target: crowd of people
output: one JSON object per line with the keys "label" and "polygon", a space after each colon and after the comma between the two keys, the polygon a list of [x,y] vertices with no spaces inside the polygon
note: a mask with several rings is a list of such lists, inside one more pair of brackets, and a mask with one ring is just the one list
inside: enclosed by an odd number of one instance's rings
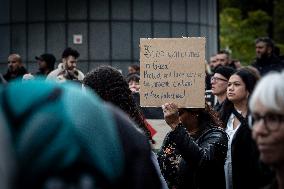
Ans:
{"label": "crowd of people", "polygon": [[[0,75],[1,82],[0,93],[0,188],[6,189],[23,188],[65,189],[124,188],[200,189],[214,188],[239,189],[284,188],[284,83],[284,62],[276,52],[273,41],[265,36],[255,41],[256,57],[250,66],[243,66],[237,59],[231,59],[229,51],[222,50],[211,57],[206,70],[206,89],[211,91],[216,100],[213,104],[206,103],[204,108],[181,108],[171,102],[155,109],[144,109],[139,106],[140,74],[140,66],[134,64],[130,65],[126,77],[117,69],[108,65],[99,66],[85,74],[77,68],[79,52],[72,48],[67,48],[62,52],[61,61],[55,70],[56,60],[54,55],[46,53],[35,57],[38,64],[38,72],[32,74],[27,71],[19,54],[9,54],[7,73]],[[156,132],[146,119],[161,115],[171,130],[167,134],[159,151],[154,151],[152,145],[156,143],[153,137]]]}

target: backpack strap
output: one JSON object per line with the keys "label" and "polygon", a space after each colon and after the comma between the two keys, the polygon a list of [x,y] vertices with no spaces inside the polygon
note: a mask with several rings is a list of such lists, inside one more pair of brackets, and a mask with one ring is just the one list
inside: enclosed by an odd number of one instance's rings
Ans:
{"label": "backpack strap", "polygon": [[248,125],[248,115],[245,117],[243,117],[234,107],[232,111],[232,112],[237,118],[241,123],[243,125]]}

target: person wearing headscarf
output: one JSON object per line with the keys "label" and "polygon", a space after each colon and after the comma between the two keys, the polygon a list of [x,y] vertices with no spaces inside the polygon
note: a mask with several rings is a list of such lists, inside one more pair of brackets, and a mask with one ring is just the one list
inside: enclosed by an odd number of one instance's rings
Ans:
{"label": "person wearing headscarf", "polygon": [[[47,189],[65,189],[72,188],[77,189],[94,188],[135,188],[139,189],[150,188],[160,188],[161,184],[157,173],[151,159],[151,150],[147,139],[135,129],[134,124],[127,116],[116,108],[101,101],[95,94],[87,89],[83,92],[77,85],[70,83],[63,85],[50,81],[35,80],[25,82],[19,81],[10,83],[8,86],[0,88],[0,115],[3,125],[9,132],[14,153],[14,157],[17,166],[15,171],[12,188]],[[21,98],[14,100],[14,94],[21,94]]]}

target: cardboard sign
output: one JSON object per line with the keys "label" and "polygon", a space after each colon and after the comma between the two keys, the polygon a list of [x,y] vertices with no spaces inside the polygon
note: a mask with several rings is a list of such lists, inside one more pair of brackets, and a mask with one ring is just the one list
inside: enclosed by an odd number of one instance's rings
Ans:
{"label": "cardboard sign", "polygon": [[166,103],[174,102],[180,107],[204,108],[205,104],[205,38],[200,38],[195,37],[191,38],[164,38],[150,39],[140,38],[140,105],[146,107],[159,107]]}

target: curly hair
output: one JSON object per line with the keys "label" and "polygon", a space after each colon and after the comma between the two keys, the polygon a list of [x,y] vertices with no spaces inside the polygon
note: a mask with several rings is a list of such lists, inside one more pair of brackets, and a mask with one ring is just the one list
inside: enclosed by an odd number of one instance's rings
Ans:
{"label": "curly hair", "polygon": [[69,47],[65,49],[62,54],[62,58],[67,58],[68,56],[72,56],[76,58],[77,59],[80,55],[80,53],[76,50]]}
{"label": "curly hair", "polygon": [[[224,129],[225,127],[225,126],[221,119],[219,115],[216,111],[212,110],[214,109],[206,103],[205,106],[204,115],[207,115],[205,114],[209,115],[210,119],[210,123],[211,122],[213,127],[219,127]],[[200,118],[201,122],[203,118],[204,119],[203,117],[202,119],[202,115]]]}
{"label": "curly hair", "polygon": [[121,73],[116,69],[110,66],[99,66],[99,67],[86,74],[86,75],[83,81],[83,84],[93,89],[100,97],[106,101],[110,102],[117,106],[130,116],[129,117],[133,119],[141,130],[145,133],[149,140],[153,141],[152,140],[150,132],[146,126],[143,116],[134,99],[132,95],[127,82]]}

